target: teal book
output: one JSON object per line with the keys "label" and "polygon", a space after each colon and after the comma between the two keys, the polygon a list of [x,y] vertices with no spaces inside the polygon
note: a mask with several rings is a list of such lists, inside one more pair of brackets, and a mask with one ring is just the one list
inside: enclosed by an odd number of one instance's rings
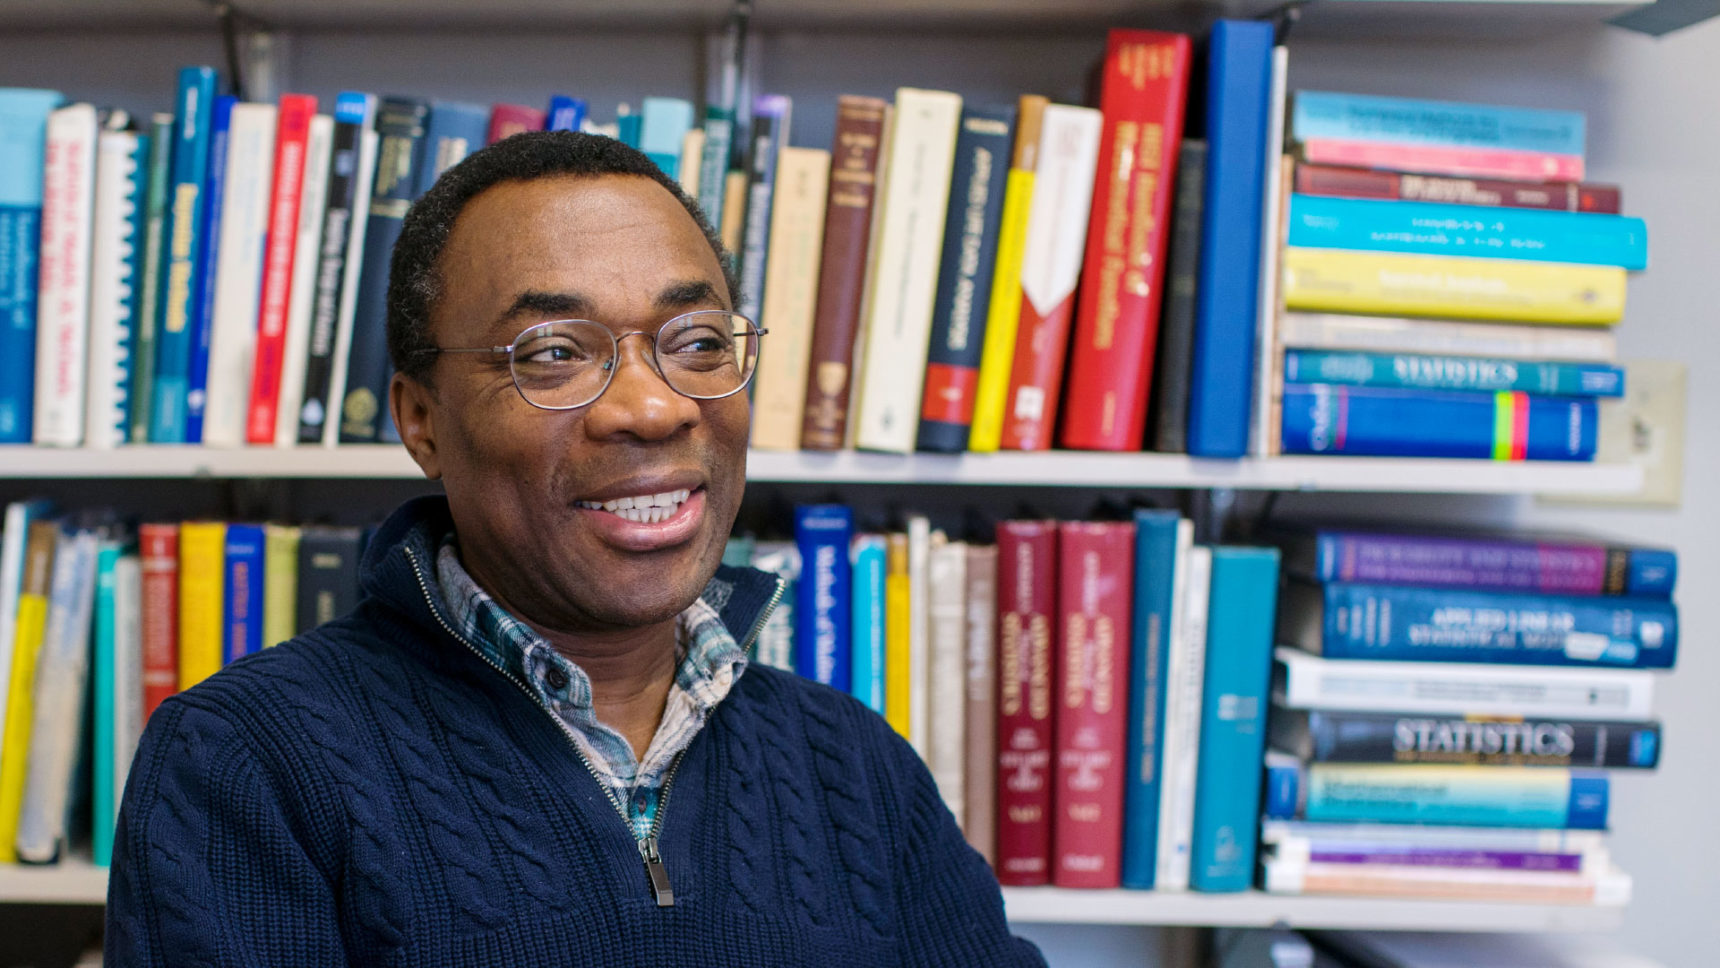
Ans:
{"label": "teal book", "polygon": [[1304,812],[1306,820],[1328,823],[1370,822],[1490,827],[1605,830],[1607,826],[1610,782],[1604,773],[1558,767],[1318,763],[1307,767],[1307,796]]}
{"label": "teal book", "polygon": [[100,867],[110,865],[118,813],[130,763],[142,730],[141,581],[140,561],[134,549],[127,548],[120,540],[104,540],[98,548],[92,638],[93,656],[92,819],[93,862]]}
{"label": "teal book", "polygon": [[855,539],[852,554],[852,571],[851,694],[880,715],[884,714],[885,650],[885,584],[887,564],[886,542],[882,535],[862,534]]}
{"label": "teal book", "polygon": [[693,105],[684,99],[668,97],[646,97],[643,102],[638,148],[671,179],[679,177],[683,141],[693,122]]}
{"label": "teal book", "polygon": [[1246,890],[1253,881],[1254,870],[1279,567],[1279,551],[1267,548],[1220,547],[1213,549],[1205,682],[1203,690],[1189,887],[1202,892],[1234,892]]}
{"label": "teal book", "polygon": [[1283,372],[1285,383],[1339,385],[1401,389],[1424,389],[1522,393],[1543,396],[1622,397],[1625,389],[1625,368],[1614,364],[1520,360],[1500,358],[1354,352],[1292,348],[1285,351]]}
{"label": "teal book", "polygon": [[1180,548],[1192,534],[1192,523],[1184,522],[1175,510],[1139,509],[1134,514],[1136,536],[1129,686],[1129,721],[1125,763],[1124,814],[1121,883],[1125,888],[1148,889],[1154,887],[1157,866],[1163,762],[1162,750],[1165,721],[1166,669],[1176,591],[1176,566]]}
{"label": "teal book", "polygon": [[60,91],[0,88],[0,444],[28,444],[32,441],[40,229],[45,163],[47,117],[64,99]]}
{"label": "teal book", "polygon": [[193,332],[192,319],[200,306],[204,287],[201,237],[204,225],[205,187],[210,167],[210,147],[215,95],[215,70],[207,67],[187,67],[180,71],[172,155],[171,192],[164,232],[168,241],[162,261],[154,379],[150,412],[150,443],[185,443]]}
{"label": "teal book", "polygon": [[142,209],[138,216],[141,221],[141,250],[137,255],[135,307],[132,317],[132,352],[129,359],[131,387],[129,441],[146,444],[149,440],[156,366],[156,346],[162,296],[162,270],[169,241],[166,236],[170,195],[175,128],[175,120],[172,114],[158,113],[151,118],[146,183]]}

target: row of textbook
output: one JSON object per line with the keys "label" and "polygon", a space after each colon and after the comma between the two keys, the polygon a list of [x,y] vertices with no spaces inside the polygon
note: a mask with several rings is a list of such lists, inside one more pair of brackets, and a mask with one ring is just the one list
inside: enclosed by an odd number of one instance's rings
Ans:
{"label": "row of textbook", "polygon": [[755,448],[882,451],[1159,450],[1222,458],[1283,452],[1586,460],[1594,455],[1596,399],[1623,393],[1609,326],[1622,316],[1626,272],[1646,267],[1646,227],[1619,212],[1619,190],[1583,182],[1585,119],[1578,113],[1286,90],[1287,51],[1267,23],[1218,21],[1199,71],[1189,35],[1114,29],[1104,47],[1095,106],[1056,104],[1036,94],[999,106],[970,103],[954,92],[901,87],[893,99],[841,96],[830,148],[794,145],[791,99],[770,93],[751,100],[746,138],[727,109],[659,96],[599,127],[565,97],[544,110],[344,93],[327,116],[303,94],[260,105],[218,96],[211,69],[182,70],[176,112],[140,123],[41,91],[0,91],[9,177],[0,215],[39,240],[40,270],[11,273],[10,311],[34,324],[9,330],[0,369],[0,441],[102,447],[128,442],[283,445],[389,440],[384,329],[387,259],[409,204],[468,150],[512,132],[546,127],[602,130],[640,148],[700,202],[733,254],[741,283],[737,309],[771,332],[753,390]]}

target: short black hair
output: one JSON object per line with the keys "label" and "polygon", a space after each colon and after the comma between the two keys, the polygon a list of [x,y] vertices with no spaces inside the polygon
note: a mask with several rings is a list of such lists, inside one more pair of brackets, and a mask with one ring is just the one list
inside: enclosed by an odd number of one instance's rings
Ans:
{"label": "short black hair", "polygon": [[590,177],[622,174],[649,178],[667,189],[697,223],[719,260],[731,300],[739,300],[738,282],[731,259],[726,256],[720,238],[695,200],[643,153],[610,137],[567,131],[518,133],[476,152],[447,170],[409,210],[393,250],[387,294],[386,333],[390,356],[395,369],[426,384],[436,355],[417,351],[434,347],[430,337],[430,313],[442,290],[437,266],[457,218],[472,199],[497,183],[561,176]]}

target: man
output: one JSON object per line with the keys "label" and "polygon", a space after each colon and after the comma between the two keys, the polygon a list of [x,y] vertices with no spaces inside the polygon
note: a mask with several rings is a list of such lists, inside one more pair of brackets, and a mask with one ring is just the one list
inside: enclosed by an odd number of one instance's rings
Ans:
{"label": "man", "polygon": [[761,340],[749,321],[731,314],[734,286],[699,210],[642,155],[611,140],[561,132],[517,136],[476,154],[446,174],[409,214],[393,258],[389,302],[393,415],[407,449],[447,497],[413,501],[392,515],[366,549],[363,601],[352,615],[238,663],[155,712],[130,777],[115,850],[108,914],[109,964],[692,965],[1039,965],[1033,946],[1009,936],[995,880],[962,838],[924,766],[880,718],[840,693],[746,661],[745,648],[783,592],[774,577],[717,566],[742,495],[750,408],[744,391]]}

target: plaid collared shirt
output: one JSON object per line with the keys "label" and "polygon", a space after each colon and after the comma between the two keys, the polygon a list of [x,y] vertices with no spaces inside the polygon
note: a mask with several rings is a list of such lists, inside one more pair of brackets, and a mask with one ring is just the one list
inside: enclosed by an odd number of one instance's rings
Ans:
{"label": "plaid collared shirt", "polygon": [[587,763],[625,813],[636,839],[643,840],[651,833],[670,769],[747,667],[746,655],[730,634],[714,608],[701,597],[680,615],[677,624],[678,668],[658,727],[643,758],[637,758],[627,740],[595,717],[590,679],[581,668],[558,653],[548,641],[501,607],[473,581],[460,562],[455,542],[451,534],[441,545],[437,561],[437,581],[457,630],[507,673],[527,685],[539,701],[565,723]]}

